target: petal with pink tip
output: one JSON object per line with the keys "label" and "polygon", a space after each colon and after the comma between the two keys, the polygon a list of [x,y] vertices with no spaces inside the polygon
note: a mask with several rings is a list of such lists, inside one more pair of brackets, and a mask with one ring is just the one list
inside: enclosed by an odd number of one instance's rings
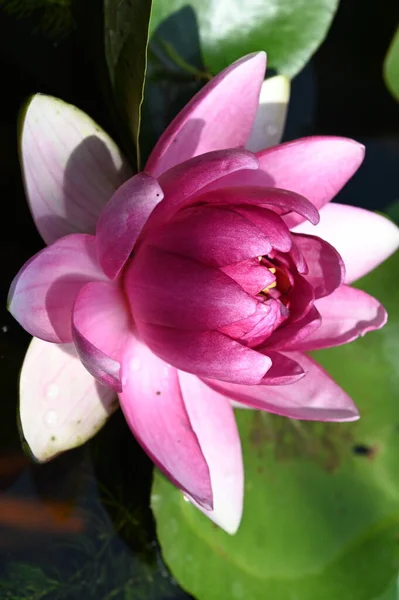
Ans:
{"label": "petal with pink tip", "polygon": [[188,159],[215,150],[244,146],[250,134],[258,107],[259,95],[266,68],[266,56],[264,51],[243,57],[217,75],[201,90],[193,98],[175,118],[161,137],[150,156],[145,168],[146,171],[155,176]]}
{"label": "petal with pink tip", "polygon": [[263,231],[239,214],[225,209],[219,209],[213,206],[197,206],[180,211],[167,226],[157,231],[154,237],[154,243],[159,248],[216,267],[224,266],[242,261],[246,259],[268,254],[273,249],[269,239]]}
{"label": "petal with pink tip", "polygon": [[128,346],[123,358],[122,368],[123,392],[119,395],[121,407],[130,428],[141,445],[155,463],[175,485],[188,494],[207,510],[212,510],[213,505],[212,487],[208,465],[201,448],[200,442],[182,397],[177,371],[157,357],[142,343],[136,341]]}
{"label": "petal with pink tip", "polygon": [[259,104],[254,123],[249,139],[246,144],[246,148],[255,152],[274,146],[280,143],[284,130],[290,93],[290,82],[284,75],[277,75],[265,80],[262,85],[259,98]]}
{"label": "petal with pink tip", "polygon": [[112,279],[118,276],[131,253],[138,237],[143,227],[154,208],[163,198],[163,193],[157,181],[145,173],[139,173],[122,185],[114,194],[103,210],[98,221],[96,229],[96,239],[99,261],[106,275]]}
{"label": "petal with pink tip", "polygon": [[40,462],[48,461],[62,452],[81,445],[94,436],[118,406],[117,398],[113,391],[100,385],[82,365],[72,344],[54,344],[33,338],[24,360],[20,380],[20,399],[19,412],[22,434],[34,458]]}
{"label": "petal with pink tip", "polygon": [[71,322],[73,304],[79,291],[87,282],[107,279],[97,261],[94,236],[86,234],[74,234],[60,239],[37,254],[25,264],[12,282],[9,293],[9,309],[11,313],[26,330],[36,337],[56,343],[72,341]]}
{"label": "petal with pink tip", "polygon": [[284,386],[274,386],[264,385],[246,386],[212,380],[204,380],[210,387],[232,399],[249,407],[296,419],[307,420],[332,421],[353,421],[359,418],[357,409],[350,397],[340,388],[320,365],[311,358],[299,352],[290,352],[283,354],[299,363],[306,374],[302,379],[290,385]]}
{"label": "petal with pink tip", "polygon": [[346,272],[345,282],[350,283],[365,275],[376,267],[399,248],[399,228],[388,219],[378,214],[353,206],[331,203],[322,208],[320,215],[320,222],[315,228],[310,226],[305,222],[293,228],[295,232],[315,235],[327,241],[339,252],[345,264]]}
{"label": "petal with pink tip", "polygon": [[379,301],[365,292],[349,286],[342,285],[329,296],[316,301],[315,305],[322,318],[321,326],[302,341],[295,345],[295,349],[306,350],[313,350],[345,344],[371,331],[379,329],[385,325],[387,318],[386,311]]}
{"label": "petal with pink tip", "polygon": [[192,330],[215,329],[230,322],[247,317],[255,312],[258,301],[245,292],[242,288],[229,277],[219,270],[187,258],[147,245],[143,244],[127,269],[124,281],[125,290],[135,319],[168,327]]}
{"label": "petal with pink tip", "polygon": [[240,440],[232,407],[227,398],[211,389],[195,376],[179,370],[179,380],[186,410],[209,468],[213,497],[213,510],[207,510],[193,502],[204,514],[230,534],[234,534],[237,530],[240,522],[243,508],[244,476]]}
{"label": "petal with pink tip", "polygon": [[304,197],[293,192],[282,189],[253,186],[252,185],[221,188],[217,189],[217,187],[222,185],[222,180],[207,187],[205,191],[194,198],[196,203],[206,203],[218,205],[256,205],[271,209],[283,215],[293,212],[297,213],[315,225],[319,222],[319,215],[317,209]]}
{"label": "petal with pink tip", "polygon": [[116,145],[106,133],[81,110],[54,97],[39,94],[32,97],[24,112],[20,142],[20,151],[26,192],[30,208],[36,225],[45,242],[49,244],[61,237],[74,232],[94,233],[96,222],[101,211],[115,190],[127,179],[131,176],[131,171]]}
{"label": "petal with pink tip", "polygon": [[119,393],[122,389],[120,374],[120,364],[123,348],[129,336],[133,336],[130,314],[122,289],[117,285],[110,282],[93,282],[85,285],[78,294],[73,308],[72,321],[72,329],[75,345],[79,356],[83,364],[92,375],[101,383],[110,387]]}
{"label": "petal with pink tip", "polygon": [[294,234],[295,245],[305,260],[308,268],[308,272],[304,277],[313,287],[315,299],[321,298],[330,294],[343,283],[345,276],[345,267],[342,259],[333,246],[318,237],[302,234]]}
{"label": "petal with pink tip", "polygon": [[156,355],[179,369],[189,372],[202,377],[210,377],[233,382],[254,384],[259,383],[271,366],[271,360],[266,356],[239,343],[216,331],[199,332],[179,330],[145,323],[138,321],[137,326],[140,336]]}

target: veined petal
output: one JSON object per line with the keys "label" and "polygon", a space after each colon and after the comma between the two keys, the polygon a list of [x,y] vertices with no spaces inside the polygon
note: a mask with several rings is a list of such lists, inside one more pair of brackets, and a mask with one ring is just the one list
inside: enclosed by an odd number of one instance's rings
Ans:
{"label": "veined petal", "polygon": [[259,99],[259,104],[254,123],[249,139],[246,144],[246,148],[255,152],[274,146],[280,143],[284,130],[290,93],[290,81],[284,75],[276,75],[264,81],[261,88]]}
{"label": "veined petal", "polygon": [[122,360],[122,371],[123,391],[119,396],[122,410],[130,428],[141,445],[155,463],[175,485],[188,494],[207,510],[213,510],[213,499],[210,475],[208,465],[182,396],[177,371],[157,357],[143,344],[136,340],[129,345]]}
{"label": "veined petal", "polygon": [[315,302],[315,306],[321,315],[322,319],[321,326],[302,341],[295,345],[295,349],[306,350],[313,350],[345,344],[371,331],[379,329],[385,325],[387,318],[386,311],[379,301],[365,292],[343,284],[330,295]]}
{"label": "veined petal", "polygon": [[[275,187],[294,191],[308,199],[319,209],[331,200],[342,188],[358,169],[364,158],[364,146],[350,139],[330,136],[304,138],[283,144],[258,153],[260,164],[259,173],[265,173],[265,181],[271,180]],[[285,219],[290,228],[303,220],[297,215],[290,215]]]}
{"label": "veined petal", "polygon": [[314,305],[305,315],[302,319],[294,322],[290,322],[286,325],[284,324],[275,331],[273,333],[267,341],[267,348],[264,349],[267,354],[268,349],[283,350],[287,351],[296,349],[300,342],[309,336],[321,326],[321,315]]}
{"label": "veined petal", "polygon": [[163,174],[159,179],[165,198],[163,202],[156,207],[146,228],[154,228],[165,222],[178,210],[191,203],[194,196],[200,193],[202,189],[231,173],[240,172],[250,172],[258,167],[258,162],[255,155],[246,150],[238,149],[230,149],[207,153],[193,158],[172,168]]}
{"label": "veined petal", "polygon": [[254,296],[260,293],[265,288],[266,288],[276,281],[276,276],[266,267],[260,264],[258,258],[255,258],[237,263],[221,267],[221,270],[235,281],[248,293]]}
{"label": "veined petal", "polygon": [[297,226],[292,230],[298,233],[313,234],[327,241],[339,252],[345,264],[346,272],[345,282],[350,283],[367,274],[390,256],[399,246],[399,228],[388,219],[378,214],[352,206],[332,203],[324,206],[320,212],[320,222],[315,228],[304,222]]}
{"label": "veined petal", "polygon": [[110,387],[119,393],[122,389],[120,374],[120,363],[124,346],[129,336],[133,336],[129,311],[122,289],[117,285],[110,282],[93,282],[85,285],[79,292],[73,307],[72,322],[73,337],[78,354],[83,364],[92,375],[101,383]]}
{"label": "veined petal", "polygon": [[246,218],[235,212],[210,206],[197,206],[180,211],[167,226],[158,230],[154,239],[154,244],[159,248],[212,266],[219,267],[237,263],[246,259],[268,254],[272,249],[272,244],[264,232]]}
{"label": "veined petal", "polygon": [[103,210],[98,221],[96,229],[96,241],[99,261],[106,275],[112,279],[117,277],[130,255],[141,231],[149,216],[155,207],[163,198],[163,193],[157,181],[145,173],[140,173],[127,181],[116,191]]}
{"label": "veined petal", "polygon": [[265,352],[272,362],[272,366],[262,380],[261,385],[267,385],[280,386],[291,385],[304,377],[306,373],[298,361],[291,357],[279,352],[271,351],[267,349]]}
{"label": "veined petal", "polygon": [[9,293],[9,310],[19,323],[31,334],[45,340],[58,343],[72,341],[71,322],[73,304],[78,293],[82,286],[91,281],[107,279],[97,261],[94,236],[86,234],[74,234],[60,239],[37,254],[24,265],[12,282]]}
{"label": "veined petal", "polygon": [[251,131],[258,105],[260,89],[263,81],[266,65],[266,55],[262,51],[242,58],[231,65],[216,76],[201,90],[192,99],[171,123],[157,143],[146,165],[145,170],[156,177],[168,169],[188,159],[210,151],[244,146]]}
{"label": "veined petal", "polygon": [[192,427],[196,435],[209,469],[213,498],[213,510],[208,510],[193,502],[204,514],[230,534],[234,534],[237,530],[241,519],[243,504],[244,478],[240,440],[231,404],[227,398],[211,389],[195,376],[179,370],[179,380],[185,406]]}
{"label": "veined petal", "polygon": [[101,211],[113,193],[131,174],[130,169],[116,145],[106,133],[81,110],[54,97],[39,94],[32,97],[25,110],[21,129],[20,150],[26,193],[34,221],[45,242],[49,244],[61,237],[74,232],[94,233],[96,222]]}
{"label": "veined petal", "polygon": [[307,375],[291,385],[281,386],[257,385],[248,386],[211,380],[204,380],[210,387],[234,400],[250,407],[295,419],[327,421],[353,421],[359,418],[357,409],[350,397],[340,388],[320,365],[308,356],[299,352],[291,352],[283,354],[299,363]]}
{"label": "veined petal", "polygon": [[117,397],[113,391],[100,385],[88,372],[81,363],[72,344],[54,344],[33,338],[25,357],[20,379],[20,396],[19,415],[23,436],[34,458],[40,462],[44,462],[67,450],[81,445],[95,435],[118,406]]}
{"label": "veined petal", "polygon": [[[222,187],[224,180],[220,180],[213,185],[208,186],[204,192],[195,197],[195,202],[198,203],[206,202],[210,204],[221,205],[256,205],[270,208],[278,213],[283,215],[293,212],[297,213],[314,224],[319,223],[319,215],[317,209],[304,197],[293,192],[282,189],[253,186],[249,184],[248,186]],[[253,173],[247,170],[244,179],[249,177],[248,173]]]}
{"label": "veined petal", "polygon": [[265,233],[274,249],[283,252],[290,252],[292,245],[292,240],[290,232],[282,217],[272,210],[269,210],[261,206],[241,205],[235,205],[232,209],[237,213],[243,216]]}
{"label": "veined petal", "polygon": [[189,372],[202,377],[210,377],[233,382],[254,384],[259,383],[271,366],[271,360],[266,356],[239,343],[216,331],[199,332],[179,330],[145,323],[138,321],[137,326],[139,333],[144,341],[156,355],[179,369]]}
{"label": "veined petal", "polygon": [[248,316],[255,312],[258,301],[245,292],[238,284],[220,270],[179,255],[167,252],[153,246],[143,244],[127,269],[124,281],[125,290],[135,319],[168,327],[190,330],[216,329],[221,326]]}
{"label": "veined petal", "polygon": [[312,235],[298,234],[293,234],[296,246],[305,260],[308,267],[308,272],[304,277],[313,287],[315,299],[329,295],[342,284],[345,278],[345,267],[342,259],[334,247],[320,238]]}
{"label": "veined petal", "polygon": [[[243,171],[237,174],[230,174],[216,183],[218,188],[238,186],[274,187],[295,192],[309,200],[315,208],[320,209],[334,197],[358,169],[364,157],[364,147],[356,142],[346,138],[327,136],[315,136],[284,143],[257,153],[260,165],[259,169],[255,171]],[[297,214],[285,215],[284,220],[290,228],[304,221],[307,216],[293,209]]]}

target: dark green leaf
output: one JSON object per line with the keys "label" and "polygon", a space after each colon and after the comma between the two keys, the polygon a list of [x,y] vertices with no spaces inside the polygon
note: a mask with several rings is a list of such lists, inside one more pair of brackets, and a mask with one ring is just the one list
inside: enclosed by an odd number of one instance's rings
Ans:
{"label": "dark green leaf", "polygon": [[147,158],[159,137],[177,114],[210,77],[205,71],[201,54],[197,22],[193,10],[189,7],[185,7],[167,18],[154,32],[150,39],[148,54],[148,67],[144,94],[142,131],[140,141],[143,155]]}
{"label": "dark green leaf", "polygon": [[399,531],[399,391],[399,288],[397,284],[399,257],[399,253],[361,281],[360,286],[382,300],[391,315],[387,327],[345,346],[316,353],[319,361],[350,394],[360,408],[361,418],[357,423],[331,424],[298,422],[262,413],[238,411],[237,415],[243,446],[246,480],[244,519],[236,536],[231,537],[219,530],[182,498],[181,494],[158,473],[155,478],[152,501],[164,557],[178,581],[200,600],[248,599],[255,600],[374,600],[385,592],[399,569],[398,537]]}
{"label": "dark green leaf", "polygon": [[395,98],[399,101],[399,28],[398,28],[391,43],[391,44],[384,62],[384,78],[387,86],[390,91]]}
{"label": "dark green leaf", "polygon": [[249,0],[244,3],[240,0],[164,0],[154,0],[151,22],[151,31],[155,30],[163,20],[186,5],[190,6],[196,11],[207,68],[216,73],[244,54],[255,51],[266,50],[269,56],[269,66],[290,77],[299,72],[323,40],[336,10],[339,0]]}
{"label": "dark green leaf", "polygon": [[137,157],[137,170],[140,170],[140,155],[138,142],[141,116],[141,109],[146,68],[146,57],[148,38],[148,32],[151,8],[151,0],[104,0],[104,19],[105,53],[109,75],[120,122],[120,129],[129,134],[130,138],[133,142]]}

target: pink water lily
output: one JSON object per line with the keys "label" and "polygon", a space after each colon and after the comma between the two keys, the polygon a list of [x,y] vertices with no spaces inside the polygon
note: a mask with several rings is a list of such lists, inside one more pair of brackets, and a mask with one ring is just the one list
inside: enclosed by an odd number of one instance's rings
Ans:
{"label": "pink water lily", "polygon": [[243,474],[240,444],[232,407],[233,402],[293,418],[339,421],[358,419],[358,412],[351,399],[306,352],[346,343],[385,324],[386,314],[378,300],[348,285],[387,258],[399,245],[398,229],[384,217],[349,206],[328,203],[361,165],[365,148],[351,140],[334,137],[310,137],[256,151],[264,127],[265,148],[283,126],[286,111],[279,109],[271,135],[264,89],[282,89],[281,106],[287,105],[287,83],[281,79],[262,87],[266,55],[260,53],[241,58],[206,85],[172,122],[155,147],[143,172],[133,176],[116,146],[86,115],[54,98],[35,96],[27,108],[22,135],[22,162],[28,199],[35,222],[48,246],[25,264],[12,283],[9,309],[22,326],[34,336],[22,370],[20,415],[23,433],[34,456],[41,462],[83,442],[94,434],[116,407],[115,391],[130,429],[155,463],[192,502],[230,534],[236,531],[242,514]]}

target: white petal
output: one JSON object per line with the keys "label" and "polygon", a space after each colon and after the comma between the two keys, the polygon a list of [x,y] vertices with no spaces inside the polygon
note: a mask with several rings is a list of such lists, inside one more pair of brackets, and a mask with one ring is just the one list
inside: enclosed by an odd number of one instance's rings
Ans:
{"label": "white petal", "polygon": [[289,99],[290,95],[290,81],[282,75],[278,75],[265,80],[262,86],[259,99],[259,104],[251,134],[247,143],[246,148],[254,152],[279,144],[283,135],[285,125]]}
{"label": "white petal", "polygon": [[54,97],[43,95],[34,95],[28,103],[23,116],[20,141],[20,153],[26,192],[30,208],[36,225],[45,242],[49,244],[62,236],[75,232],[94,233],[97,220],[102,209],[113,193],[131,174],[130,169],[117,146],[105,132],[81,110]]}
{"label": "white petal", "polygon": [[56,344],[33,338],[26,355],[20,378],[20,403],[19,410],[22,433],[34,458],[40,462],[44,462],[67,450],[81,445],[95,435],[118,406],[116,396],[113,391],[100,385],[82,365],[76,354],[73,344]]}

